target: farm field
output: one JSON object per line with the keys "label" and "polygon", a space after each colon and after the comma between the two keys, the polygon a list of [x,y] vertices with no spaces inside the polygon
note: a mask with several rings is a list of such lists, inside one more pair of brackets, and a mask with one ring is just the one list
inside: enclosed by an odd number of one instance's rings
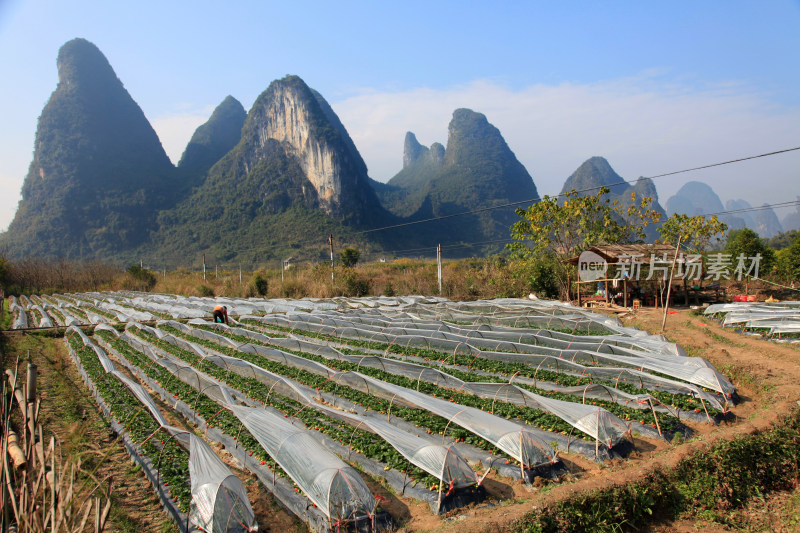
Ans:
{"label": "farm field", "polygon": [[[236,476],[247,498],[218,515],[259,524],[260,530],[323,530],[356,523],[369,528],[413,531],[526,529],[533,509],[569,500],[574,494],[639,480],[654,469],[671,468],[714,443],[766,428],[791,412],[798,395],[797,348],[734,334],[702,316],[684,310],[669,317],[668,340],[645,333],[660,328],[660,317],[649,309],[624,322],[555,302],[520,300],[457,302],[431,298],[369,298],[318,300],[224,300],[233,319],[229,326],[209,322],[214,300],[131,293],[81,293],[26,298],[16,302],[28,324],[62,326],[55,337],[11,332],[4,335],[4,366],[31,345],[45,384],[48,373],[77,399],[64,405],[59,394],[42,401],[62,439],[102,422],[96,415],[99,403],[105,420],[124,428],[137,454],[150,460],[162,493],[160,505],[153,486],[132,471],[126,493],[142,500],[127,511],[128,498],[116,498],[113,517],[162,516],[141,510],[167,508],[180,522],[204,520],[192,504],[192,457],[203,457],[201,446]],[[668,531],[694,530],[713,514],[688,512],[682,517],[654,516],[653,527]],[[739,522],[758,523],[768,515],[741,502]],[[770,513],[769,520],[790,523],[793,498],[784,499],[785,518]],[[108,430],[99,429],[106,447],[115,442]],[[166,518],[147,527],[174,528]],[[62,409],[72,410],[74,415],[59,420]]]}

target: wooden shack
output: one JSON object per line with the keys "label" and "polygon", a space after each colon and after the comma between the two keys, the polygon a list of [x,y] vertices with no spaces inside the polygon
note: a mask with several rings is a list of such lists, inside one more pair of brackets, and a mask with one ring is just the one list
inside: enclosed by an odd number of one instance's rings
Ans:
{"label": "wooden shack", "polygon": [[[599,245],[587,249],[606,261],[608,268],[605,276],[585,281],[580,279],[575,282],[578,302],[578,306],[590,302],[601,302],[607,304],[613,300],[627,308],[633,299],[639,299],[644,306],[664,305],[670,276],[669,272],[674,262],[677,276],[679,272],[688,273],[690,269],[697,269],[700,285],[690,286],[686,275],[673,280],[673,287],[677,284],[683,286],[680,292],[673,290],[671,298],[679,301],[682,295],[685,305],[689,305],[691,295],[699,303],[700,293],[713,291],[713,300],[724,299],[724,289],[718,285],[702,288],[702,262],[698,256],[692,256],[680,250],[676,259],[676,247],[662,244],[626,244],[624,245]],[[583,296],[581,288],[592,284],[600,284],[604,289],[598,294]],[[580,255],[565,261],[577,266],[580,261]]]}

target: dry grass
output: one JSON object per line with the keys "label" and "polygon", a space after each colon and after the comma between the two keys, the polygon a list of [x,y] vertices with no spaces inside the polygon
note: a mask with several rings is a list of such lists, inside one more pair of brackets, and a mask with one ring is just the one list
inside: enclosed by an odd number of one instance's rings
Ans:
{"label": "dry grass", "polygon": [[[9,370],[3,380],[0,416],[2,435],[0,478],[2,482],[2,530],[23,533],[67,533],[100,532],[104,530],[111,507],[109,480],[98,481],[91,472],[83,469],[80,458],[63,460],[54,437],[50,438],[48,446],[44,447],[43,429],[39,419],[40,401],[36,394],[36,367],[28,366],[27,382],[23,386],[16,378],[21,372]],[[12,429],[13,422],[17,422],[19,437]],[[15,404],[20,409],[16,416],[12,410]]]}
{"label": "dry grass", "polygon": [[[181,270],[158,274],[154,292],[196,296],[209,295],[235,297],[258,296],[252,281],[254,275],[259,274],[268,281],[267,298],[285,298],[352,296],[359,295],[358,287],[367,287],[366,295],[439,295],[436,262],[405,259],[384,263],[359,264],[350,269],[336,266],[332,282],[330,264],[304,264],[294,265],[283,273],[283,280],[280,270],[243,271],[240,275],[238,270],[207,271],[204,280],[202,272]],[[443,263],[442,296],[457,300],[465,300],[526,295],[530,292],[525,279],[515,275],[515,264],[489,258],[452,261]]]}

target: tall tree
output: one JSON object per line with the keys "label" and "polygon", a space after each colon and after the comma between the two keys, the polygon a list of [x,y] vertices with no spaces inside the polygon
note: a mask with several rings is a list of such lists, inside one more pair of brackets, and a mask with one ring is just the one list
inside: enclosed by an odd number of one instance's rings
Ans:
{"label": "tall tree", "polygon": [[745,228],[737,230],[733,230],[728,233],[725,253],[730,255],[734,262],[739,258],[751,259],[760,256],[759,275],[772,273],[775,260],[775,252],[765,244],[756,232],[749,228]]}
{"label": "tall tree", "polygon": [[609,200],[609,188],[603,187],[594,195],[580,196],[575,190],[555,197],[545,196],[541,201],[526,208],[517,208],[516,213],[522,219],[511,225],[511,235],[515,242],[507,245],[515,256],[524,260],[535,260],[548,255],[557,259],[554,263],[561,287],[562,295],[568,295],[572,269],[564,261],[590,247],[601,244],[615,244],[641,241],[645,237],[644,228],[648,225],[659,221],[662,214],[651,208],[652,199],[648,197],[638,197],[632,192],[630,205],[624,206],[617,200]]}

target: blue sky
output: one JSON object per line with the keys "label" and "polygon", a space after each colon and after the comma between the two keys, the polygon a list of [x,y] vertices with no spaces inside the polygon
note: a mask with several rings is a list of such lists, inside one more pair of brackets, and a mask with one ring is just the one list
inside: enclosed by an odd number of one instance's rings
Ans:
{"label": "blue sky", "polygon": [[[462,106],[484,113],[532,175],[541,194],[556,194],[569,174],[590,156],[604,155],[621,176],[631,179],[800,145],[800,5],[799,1],[615,2],[377,2],[355,1],[327,2],[244,1],[229,3],[200,1],[140,2],[0,0],[0,223],[0,230],[11,220],[32,153],[37,118],[57,83],[56,57],[59,46],[77,36],[96,43],[155,128],[168,154],[176,162],[193,131],[229,93],[248,108],[272,80],[296,73],[329,101],[356,142],[373,178],[384,182],[401,169],[403,136],[412,130],[422,144],[447,141],[447,126],[454,109]],[[800,195],[800,151],[765,159],[656,181],[662,203],[684,183],[695,178],[709,183],[723,199],[744,198],[754,204],[781,202]]]}

